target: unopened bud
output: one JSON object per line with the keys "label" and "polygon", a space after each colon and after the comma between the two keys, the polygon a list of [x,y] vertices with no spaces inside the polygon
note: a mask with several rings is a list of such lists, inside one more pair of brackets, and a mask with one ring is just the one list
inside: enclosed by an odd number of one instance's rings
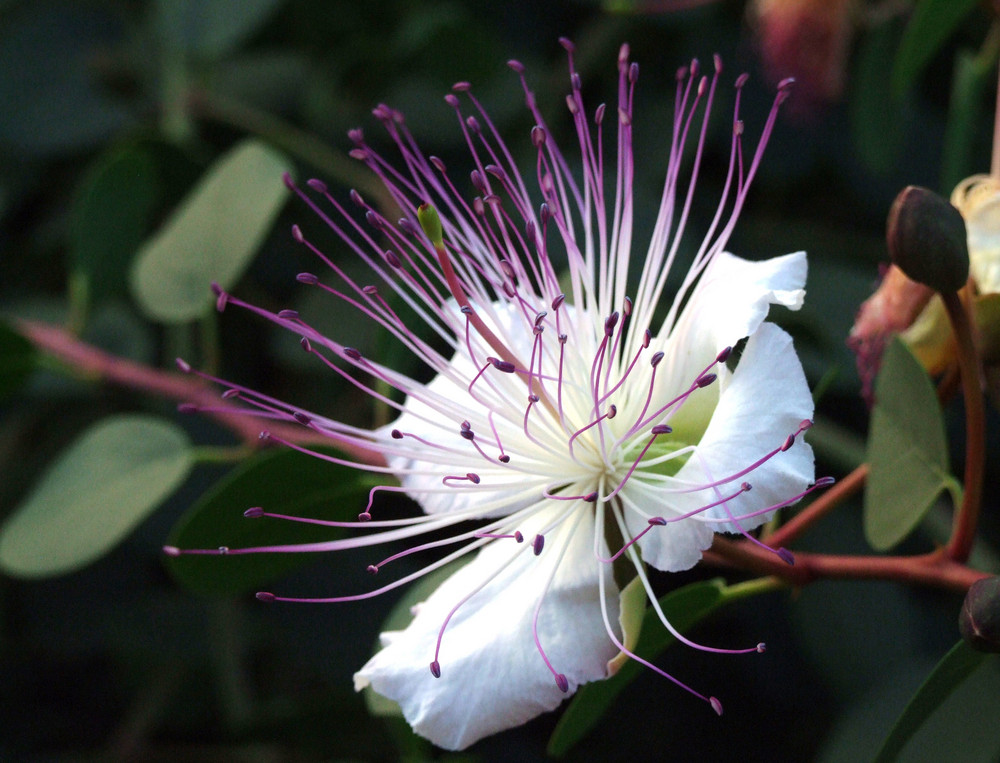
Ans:
{"label": "unopened bud", "polygon": [[977,580],[968,591],[959,616],[959,629],[962,637],[970,646],[978,651],[1000,653],[1000,577],[991,577]]}
{"label": "unopened bud", "polygon": [[943,293],[953,293],[965,285],[969,274],[969,257],[965,222],[958,210],[943,198],[927,189],[909,185],[896,198],[890,210],[887,223],[887,242],[890,258],[912,279]]}

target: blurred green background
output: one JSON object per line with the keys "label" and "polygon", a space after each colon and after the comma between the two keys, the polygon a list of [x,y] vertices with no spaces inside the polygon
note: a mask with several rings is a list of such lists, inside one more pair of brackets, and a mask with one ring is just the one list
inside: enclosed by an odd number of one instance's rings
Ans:
{"label": "blurred green background", "polygon": [[[371,179],[347,155],[347,130],[360,125],[375,147],[388,144],[370,110],[381,101],[401,110],[424,149],[456,169],[468,166],[453,111],[442,99],[455,81],[468,80],[525,167],[533,166],[529,116],[508,59],[522,60],[546,118],[569,157],[574,139],[563,102],[569,84],[559,35],[573,38],[589,104],[615,98],[617,47],[626,40],[641,67],[635,120],[637,240],[646,241],[662,188],[678,65],[722,55],[727,86],[743,70],[752,75],[741,108],[749,147],[755,145],[779,78],[797,77],[729,250],[752,259],[807,249],[811,270],[806,308],[776,317],[794,335],[812,384],[822,386],[814,440],[822,474],[842,475],[863,459],[867,413],[846,339],[856,309],[878,281],[887,208],[902,186],[919,183],[947,194],[960,178],[989,170],[998,35],[990,3],[949,2],[940,22],[914,40],[914,8],[941,2],[571,2],[510,3],[316,0],[6,2],[0,4],[0,306],[5,319],[28,318],[61,324],[91,344],[142,364],[169,369],[178,354],[225,377],[321,413],[356,405],[350,391],[299,350],[295,339],[235,311],[211,312],[210,272],[228,267],[233,292],[253,303],[321,312],[346,343],[377,353],[380,337],[295,282],[296,272],[315,267],[287,233],[296,220],[339,262],[352,256],[298,202],[268,201],[269,179],[287,164],[298,178],[321,177],[344,198],[352,186],[371,198]],[[170,575],[160,550],[181,516],[241,462],[233,434],[205,418],[178,414],[175,402],[93,381],[32,353],[6,328],[0,336],[0,513],[23,506],[55,457],[92,426],[118,413],[170,422],[176,480],[158,471],[149,505],[135,505],[91,561],[48,572],[44,563],[0,577],[0,760],[393,760],[402,757],[486,760],[542,760],[558,712],[479,743],[461,755],[442,755],[411,735],[400,721],[370,716],[350,677],[368,656],[395,597],[347,606],[266,607],[210,571]],[[650,672],[634,682],[569,760],[856,760],[869,759],[926,673],[957,639],[958,596],[889,584],[826,582],[732,604],[697,629],[706,643],[769,643],[766,656],[724,659],[673,647],[657,664],[725,701],[722,719]],[[246,176],[246,197],[205,211],[239,230],[260,223],[238,253],[178,252],[177,258],[200,258],[205,296],[192,315],[165,317],[135,285],[137,254],[210,167],[249,137],[268,145],[265,177]],[[958,733],[962,760],[999,760],[1000,738],[994,719],[1000,680],[995,662],[973,676],[907,754],[914,760],[943,760]],[[295,459],[257,467],[246,496],[302,489],[317,503],[344,500],[350,516],[364,490],[335,469]],[[693,252],[715,209],[728,162],[732,95],[720,90],[685,252]],[[297,595],[331,595],[365,589],[367,556],[314,557],[273,584]],[[822,523],[801,542],[809,550],[866,553],[858,501]],[[925,550],[947,533],[947,512],[936,508],[901,552]],[[255,500],[239,493],[215,493],[232,510],[205,532],[216,532]],[[999,535],[996,488],[987,488],[984,535],[996,545]],[[43,560],[73,532],[55,524],[32,558]],[[714,575],[698,570],[657,579],[664,590]],[[88,506],[66,494],[65,505],[114,516],[118,505]],[[953,441],[960,437],[961,410],[948,410]],[[993,458],[988,486],[1000,476]]]}

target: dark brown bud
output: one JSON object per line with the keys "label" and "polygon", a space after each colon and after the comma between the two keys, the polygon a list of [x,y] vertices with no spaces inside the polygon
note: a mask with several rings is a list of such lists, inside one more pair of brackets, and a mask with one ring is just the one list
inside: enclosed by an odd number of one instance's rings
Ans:
{"label": "dark brown bud", "polygon": [[1000,653],[1000,577],[991,577],[978,580],[970,588],[965,598],[959,618],[959,628],[962,638],[977,651]]}
{"label": "dark brown bud", "polygon": [[966,284],[969,273],[969,258],[965,222],[958,210],[940,196],[925,188],[908,186],[896,198],[890,210],[887,223],[887,242],[890,258],[909,278],[941,292],[955,292]]}

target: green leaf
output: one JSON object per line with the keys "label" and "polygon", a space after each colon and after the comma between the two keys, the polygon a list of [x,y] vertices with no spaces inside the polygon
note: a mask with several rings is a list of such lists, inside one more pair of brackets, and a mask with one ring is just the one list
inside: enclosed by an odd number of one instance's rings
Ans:
{"label": "green leaf", "polygon": [[876,763],[888,763],[896,760],[909,740],[933,713],[952,693],[983,661],[987,655],[974,650],[963,641],[959,641],[942,659],[934,669],[911,700],[885,740],[876,758]]}
{"label": "green leaf", "polygon": [[243,273],[288,196],[281,177],[291,169],[287,159],[261,142],[248,139],[217,160],[157,233],[143,245],[134,262],[131,277],[132,294],[149,317],[164,322],[181,322],[194,320],[206,314],[214,301],[208,285],[215,280],[225,289],[230,288]]}
{"label": "green leaf", "polygon": [[176,45],[191,54],[212,58],[217,58],[234,49],[262,26],[281,4],[283,0],[241,0],[237,3],[230,0],[161,0],[158,4],[158,14],[162,32]]}
{"label": "green leaf", "polygon": [[97,300],[111,296],[123,296],[126,289],[128,265],[151,226],[153,213],[160,198],[159,175],[155,160],[148,150],[137,146],[107,152],[91,167],[79,187],[73,204],[70,256],[74,266],[85,277],[90,298]]}
{"label": "green leaf", "polygon": [[864,501],[864,528],[867,540],[877,551],[892,548],[913,530],[943,490],[948,489],[957,494],[960,487],[950,475],[943,418],[932,383],[923,368],[900,339],[894,338],[885,352],[875,388],[875,405],[872,411],[867,452],[870,470]]}
{"label": "green leaf", "polygon": [[[621,691],[646,668],[631,660],[622,665],[616,674],[606,680],[590,683],[581,687],[567,707],[549,740],[547,751],[551,756],[562,757],[593,729]],[[720,606],[745,597],[774,589],[771,581],[753,581],[728,587],[721,578],[694,583],[667,594],[658,600],[664,614],[674,627],[681,631],[689,629]],[[635,652],[646,659],[653,659],[677,640],[663,626],[655,610],[651,607],[646,611]]]}
{"label": "green leaf", "polygon": [[901,97],[915,82],[943,45],[963,21],[979,5],[978,0],[919,0],[906,28],[895,59],[892,72],[892,93],[895,98]]}
{"label": "green leaf", "polygon": [[850,115],[852,140],[859,156],[869,168],[879,173],[887,173],[895,166],[901,151],[905,130],[900,128],[900,123],[905,122],[906,108],[887,108],[887,95],[891,62],[898,42],[898,27],[893,24],[884,24],[869,31],[860,41],[853,74],[853,94],[850,100]]}
{"label": "green leaf", "polygon": [[989,56],[989,66],[984,66],[981,58],[966,51],[960,51],[955,59],[942,157],[942,179],[941,186],[946,195],[964,178],[974,171],[974,148],[977,132],[983,121],[983,96],[992,79],[996,61],[994,56]]}
{"label": "green leaf", "polygon": [[0,321],[0,372],[0,400],[5,399],[16,391],[25,381],[36,366],[36,358],[37,354],[33,345],[25,338],[5,323]]}
{"label": "green leaf", "polygon": [[75,441],[51,466],[23,503],[11,515],[0,534],[0,567],[10,574],[22,577],[44,577],[73,571],[99,558],[124,538],[185,480],[193,463],[187,434],[172,423],[148,416],[123,415],[108,418],[92,427]]}
{"label": "green leaf", "polygon": [[[352,521],[363,510],[370,485],[357,471],[288,449],[274,449],[256,455],[218,482],[182,517],[171,533],[168,544],[183,549],[241,548],[327,541],[342,537],[344,530],[264,517],[251,519],[241,516],[246,509],[259,506],[269,512],[329,520]],[[166,559],[167,566],[178,581],[195,592],[207,595],[239,595],[248,593],[318,557],[310,553],[261,553],[241,555],[183,555]]]}

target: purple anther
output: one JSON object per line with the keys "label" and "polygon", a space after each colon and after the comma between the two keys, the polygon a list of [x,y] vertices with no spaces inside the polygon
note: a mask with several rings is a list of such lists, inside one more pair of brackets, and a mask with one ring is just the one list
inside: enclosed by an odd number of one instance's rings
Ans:
{"label": "purple anther", "polygon": [[418,235],[418,228],[409,218],[401,218],[397,223],[399,228],[409,235],[414,236]]}
{"label": "purple anther", "polygon": [[380,103],[374,108],[373,108],[371,113],[378,119],[383,120],[387,120],[391,118],[392,111],[386,104]]}
{"label": "purple anther", "polygon": [[677,69],[676,75],[676,79],[680,82],[687,78],[688,71],[688,67],[682,66]]}
{"label": "purple anther", "polygon": [[783,547],[776,550],[776,555],[789,565],[792,566],[794,565],[794,555],[790,551]]}
{"label": "purple anther", "polygon": [[313,285],[317,284],[319,281],[318,277],[314,274],[306,272],[298,273],[295,279],[299,282],[304,284]]}
{"label": "purple anther", "polygon": [[596,490],[592,492],[587,494],[583,496],[582,500],[586,502],[592,503],[596,503],[598,498],[598,494]]}
{"label": "purple anther", "polygon": [[464,315],[472,315],[474,312],[470,305],[462,305],[460,308],[460,312]]}
{"label": "purple anther", "polygon": [[217,550],[219,555],[228,555],[230,550],[227,546],[219,546]]}
{"label": "purple anther", "polygon": [[291,233],[293,238],[296,242],[301,244],[304,240],[304,236],[300,228],[297,224],[293,224],[291,228]]}
{"label": "purple anther", "polygon": [[628,62],[628,60],[630,53],[630,47],[628,43],[624,43],[619,47],[618,58],[618,62],[620,66]]}
{"label": "purple anther", "polygon": [[371,515],[368,511],[364,511],[358,515],[357,521],[362,522],[367,522],[371,520]]}
{"label": "purple anther", "polygon": [[533,540],[532,545],[534,555],[538,556],[542,552],[544,545],[545,540],[543,534],[537,534]]}
{"label": "purple anther", "polygon": [[390,250],[386,250],[383,255],[385,261],[391,268],[397,269],[401,267],[401,262],[396,254]]}
{"label": "purple anther", "polygon": [[349,195],[352,202],[356,205],[364,209],[366,206],[362,196],[360,194],[356,189],[351,189]]}
{"label": "purple anther", "polygon": [[462,429],[460,432],[461,437],[469,441],[475,440],[475,434],[472,430],[466,429]]}
{"label": "purple anther", "polygon": [[299,423],[307,427],[312,421],[311,417],[304,413],[300,411],[295,411],[293,414],[293,418]]}
{"label": "purple anther", "polygon": [[471,83],[467,81],[460,81],[452,84],[452,90],[456,92],[468,92],[471,88]]}
{"label": "purple anther", "polygon": [[273,593],[262,591],[260,591],[255,594],[257,600],[267,603],[274,602],[276,598]]}
{"label": "purple anther", "polygon": [[780,449],[781,452],[785,452],[791,448],[795,441],[795,434],[790,434],[781,446]]}
{"label": "purple anther", "polygon": [[481,128],[479,123],[475,116],[470,116],[466,118],[466,123],[470,131],[475,134],[479,134],[481,132]]}
{"label": "purple anther", "polygon": [[461,424],[460,426],[462,430],[470,430],[471,428],[471,424],[468,420],[464,420]]}
{"label": "purple anther", "polygon": [[564,333],[563,333],[559,335],[558,339],[560,343],[561,344],[565,345],[567,343],[568,339],[568,335]]}
{"label": "purple anther", "polygon": [[180,549],[175,546],[163,546],[162,550],[165,555],[172,557],[177,557],[181,555]]}
{"label": "purple anther", "polygon": [[555,674],[555,682],[558,687],[562,692],[567,693],[569,690],[569,685],[567,677],[563,674]]}
{"label": "purple anther", "polygon": [[444,174],[446,171],[446,166],[444,162],[439,157],[435,156],[430,156],[429,161],[440,173]]}
{"label": "purple anther", "polygon": [[517,543],[522,543],[524,539],[523,534],[519,531],[515,531],[513,535],[514,535],[514,538]]}
{"label": "purple anther", "polygon": [[277,315],[280,319],[287,320],[296,320],[300,317],[298,311],[291,309],[283,309],[278,312]]}
{"label": "purple anther", "polygon": [[479,170],[473,170],[470,174],[470,179],[474,187],[481,193],[486,193],[488,189],[486,182]]}
{"label": "purple anther", "polygon": [[831,476],[826,476],[819,479],[815,482],[815,487],[820,488],[824,488],[832,485],[837,481]]}
{"label": "purple anther", "polygon": [[494,164],[487,164],[484,168],[487,173],[496,178],[502,181],[502,180],[506,179],[507,175],[503,168]]}
{"label": "purple anther", "polygon": [[631,315],[633,307],[633,303],[632,299],[627,296],[624,299],[622,312],[625,317],[629,317]]}
{"label": "purple anther", "polygon": [[634,62],[630,65],[629,74],[629,79],[630,83],[636,83],[639,73],[639,67],[638,63]]}
{"label": "purple anther", "polygon": [[561,293],[553,299],[551,303],[551,307],[553,311],[557,311],[561,307],[564,302],[566,298],[565,294]]}
{"label": "purple anther", "polygon": [[518,74],[522,74],[525,70],[524,65],[519,61],[515,59],[512,59],[507,62],[508,67]]}
{"label": "purple anther", "polygon": [[533,404],[538,403],[540,398],[537,394],[531,393],[533,394],[529,394],[528,399],[529,403]]}
{"label": "purple anther", "polygon": [[534,125],[531,130],[531,140],[534,146],[538,148],[544,145],[546,141],[546,132],[540,125]]}
{"label": "purple anther", "polygon": [[665,354],[661,351],[656,351],[650,359],[650,365],[655,368],[662,360]]}
{"label": "purple anther", "polygon": [[744,131],[744,122],[741,120],[736,120],[734,123],[733,130],[734,136],[741,136]]}
{"label": "purple anther", "polygon": [[373,575],[375,575],[378,573],[379,569],[376,565],[368,565],[366,569],[367,572]]}
{"label": "purple anther", "polygon": [[740,89],[746,84],[749,79],[749,74],[745,72],[740,74],[737,78],[735,82],[735,88]]}
{"label": "purple anther", "polygon": [[454,108],[458,108],[459,104],[459,99],[453,93],[449,93],[444,96],[445,102],[450,106]]}
{"label": "purple anther", "polygon": [[619,319],[619,314],[616,310],[606,319],[604,329],[606,336],[611,336]]}
{"label": "purple anther", "polygon": [[435,660],[430,663],[430,671],[432,675],[436,678],[440,678],[441,674],[441,670],[439,662]]}
{"label": "purple anther", "polygon": [[379,230],[383,229],[382,220],[373,210],[368,210],[365,214],[365,221],[372,227]]}
{"label": "purple anther", "polygon": [[717,379],[717,375],[713,373],[709,373],[702,376],[697,379],[696,382],[697,387],[702,388],[706,387],[710,385]]}
{"label": "purple anther", "polygon": [[661,517],[653,517],[648,520],[648,524],[652,526],[665,526],[667,523],[665,518]]}
{"label": "purple anther", "polygon": [[575,46],[573,42],[567,37],[559,37],[558,40],[559,44],[568,52],[571,53],[575,51]]}
{"label": "purple anther", "polygon": [[700,63],[697,58],[693,58],[689,67],[689,73],[692,78],[696,77],[700,70]]}
{"label": "purple anther", "polygon": [[394,439],[403,439],[403,433],[398,429],[394,429],[390,431],[390,436]]}
{"label": "purple anther", "polygon": [[814,425],[812,420],[805,419],[800,422],[799,427],[800,431],[804,431],[809,429]]}
{"label": "purple anther", "polygon": [[303,336],[300,341],[300,345],[304,351],[308,352],[312,351],[311,343],[309,339]]}
{"label": "purple anther", "polygon": [[231,388],[226,390],[221,394],[221,398],[227,400],[239,397],[241,395],[240,390]]}
{"label": "purple anther", "polygon": [[657,424],[652,427],[650,431],[655,436],[672,433],[672,427],[666,424]]}
{"label": "purple anther", "polygon": [[506,454],[503,454],[498,457],[498,461],[505,464],[510,462],[510,456]]}
{"label": "purple anther", "polygon": [[198,411],[198,408],[195,404],[188,402],[178,404],[177,409],[178,412],[184,414],[189,414],[194,413]]}
{"label": "purple anther", "polygon": [[258,506],[259,507],[251,507],[244,511],[243,516],[246,518],[258,518],[264,515],[263,508]]}
{"label": "purple anther", "polygon": [[485,216],[485,205],[482,198],[477,196],[473,199],[472,204],[474,213],[478,216],[481,217]]}
{"label": "purple anther", "polygon": [[720,716],[723,714],[723,708],[722,704],[718,699],[714,697],[710,697],[709,702],[713,710]]}
{"label": "purple anther", "polygon": [[716,53],[717,54],[713,54],[713,60],[715,71],[718,74],[722,72],[723,68],[723,63],[720,55]]}
{"label": "purple anther", "polygon": [[480,476],[475,473],[469,472],[466,476],[468,480],[474,484],[480,484],[481,480]]}
{"label": "purple anther", "polygon": [[644,349],[649,347],[652,337],[651,331],[648,328],[644,330],[643,340],[642,344]]}
{"label": "purple anther", "polygon": [[539,206],[539,218],[543,226],[547,224],[548,220],[550,219],[551,213],[548,203],[544,202]]}
{"label": "purple anther", "polygon": [[362,128],[351,128],[347,133],[349,140],[356,144],[361,144],[364,140],[364,136]]}
{"label": "purple anther", "polygon": [[617,408],[615,404],[611,404],[608,409],[605,415],[607,419],[613,419],[617,413]]}
{"label": "purple anther", "polygon": [[516,279],[516,275],[512,265],[507,259],[501,259],[499,262],[499,266],[504,276],[512,280]]}
{"label": "purple anther", "polygon": [[271,433],[267,430],[262,430],[258,436],[258,442],[269,442],[271,437]]}
{"label": "purple anther", "polygon": [[763,642],[759,642],[756,647],[756,651],[761,654],[766,652],[766,644]]}
{"label": "purple anther", "polygon": [[500,360],[496,358],[490,358],[489,360],[494,368],[504,373],[514,373],[515,369],[515,365],[512,362]]}
{"label": "purple anther", "polygon": [[582,80],[578,72],[573,72],[571,75],[571,87],[577,91],[582,89]]}
{"label": "purple anther", "polygon": [[789,77],[780,81],[777,86],[777,91],[785,91],[789,89],[796,81],[794,77]]}
{"label": "purple anther", "polygon": [[594,120],[595,124],[600,125],[603,121],[606,109],[606,104],[602,103],[596,108],[594,116]]}
{"label": "purple anther", "polygon": [[217,296],[216,303],[216,308],[217,312],[222,313],[225,309],[228,303],[229,295],[225,292],[220,290]]}
{"label": "purple anther", "polygon": [[627,111],[619,106],[618,113],[619,121],[622,126],[627,126],[631,125],[631,117]]}
{"label": "purple anther", "polygon": [[752,487],[751,483],[747,482],[743,482],[740,487],[741,491],[746,492],[747,492],[751,491]]}
{"label": "purple anther", "polygon": [[721,363],[725,363],[730,356],[732,351],[732,347],[731,346],[724,349],[717,355],[716,362]]}
{"label": "purple anther", "polygon": [[362,357],[361,353],[356,348],[350,347],[343,347],[343,354],[348,358],[352,360],[357,361],[361,359]]}
{"label": "purple anther", "polygon": [[325,193],[329,190],[327,184],[322,180],[315,178],[311,178],[306,181],[306,185],[310,188],[320,193]]}

